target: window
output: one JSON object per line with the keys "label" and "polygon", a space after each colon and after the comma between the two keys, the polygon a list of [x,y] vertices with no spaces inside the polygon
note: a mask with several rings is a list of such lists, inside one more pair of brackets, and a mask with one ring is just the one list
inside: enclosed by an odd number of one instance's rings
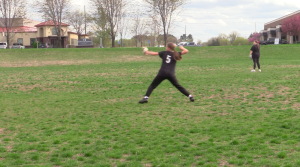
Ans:
{"label": "window", "polygon": [[57,29],[53,28],[50,30],[52,31],[52,35],[57,35],[56,30]]}
{"label": "window", "polygon": [[36,40],[35,38],[30,38],[30,44],[32,47],[34,42],[35,44]]}
{"label": "window", "polygon": [[21,43],[23,46],[23,38],[18,38],[17,41],[17,43]]}

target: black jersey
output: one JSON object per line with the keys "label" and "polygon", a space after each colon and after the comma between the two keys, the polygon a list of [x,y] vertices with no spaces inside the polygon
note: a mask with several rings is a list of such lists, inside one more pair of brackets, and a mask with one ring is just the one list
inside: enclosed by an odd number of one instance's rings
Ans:
{"label": "black jersey", "polygon": [[[173,75],[175,74],[176,61],[177,62],[174,58],[173,52],[167,51],[161,51],[163,52],[159,52],[159,55],[162,59],[162,65],[160,70],[159,73]],[[178,53],[181,55],[181,52]]]}
{"label": "black jersey", "polygon": [[252,52],[253,50],[252,57],[256,58],[259,57],[260,57],[260,50],[257,45],[253,45],[251,49]]}

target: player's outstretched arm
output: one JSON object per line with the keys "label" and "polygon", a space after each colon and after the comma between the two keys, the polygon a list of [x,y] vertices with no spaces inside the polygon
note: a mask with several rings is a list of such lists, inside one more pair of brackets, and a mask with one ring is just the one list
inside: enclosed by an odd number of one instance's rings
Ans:
{"label": "player's outstretched arm", "polygon": [[156,56],[160,54],[157,52],[146,51],[145,54],[145,55],[149,55]]}
{"label": "player's outstretched arm", "polygon": [[143,47],[143,51],[145,55],[149,55],[156,56],[160,54],[158,52],[154,52],[148,51],[148,48],[147,47]]}
{"label": "player's outstretched arm", "polygon": [[180,51],[181,49],[181,54],[183,55],[188,53],[189,51],[185,48],[183,46],[179,46]]}

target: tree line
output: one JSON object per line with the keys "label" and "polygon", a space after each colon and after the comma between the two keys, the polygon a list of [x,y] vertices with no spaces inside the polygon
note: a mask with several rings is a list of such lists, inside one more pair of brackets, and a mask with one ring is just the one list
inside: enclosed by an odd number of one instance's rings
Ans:
{"label": "tree line", "polygon": [[249,45],[250,43],[247,39],[241,36],[237,31],[234,31],[228,34],[229,35],[222,33],[221,35],[220,33],[218,37],[213,37],[208,40],[208,41],[203,43],[204,46],[220,46],[237,45]]}
{"label": "tree line", "polygon": [[[111,47],[115,47],[116,36],[120,36],[122,42],[122,38],[130,33],[135,37],[136,42],[145,36],[153,36],[156,42],[158,38],[163,38],[163,43],[166,44],[175,20],[188,0],[144,0],[140,1],[120,0],[88,0],[90,4],[89,12],[82,12],[71,8],[72,4],[76,0],[36,0],[30,6],[40,13],[41,17],[45,20],[53,20],[55,28],[57,32],[59,41],[58,44],[61,45],[61,23],[65,22],[71,25],[74,30],[80,35],[86,32],[86,25],[88,25],[89,32],[91,32],[96,38],[102,38],[106,42],[110,40]],[[6,18],[1,20],[1,26],[6,28],[7,39],[8,43],[14,31],[14,26],[18,19],[27,17],[26,0],[0,0],[0,18]]]}

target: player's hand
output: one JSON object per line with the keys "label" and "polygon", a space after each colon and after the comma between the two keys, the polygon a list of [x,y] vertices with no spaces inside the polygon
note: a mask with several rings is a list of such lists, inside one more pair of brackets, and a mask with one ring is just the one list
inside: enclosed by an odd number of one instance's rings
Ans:
{"label": "player's hand", "polygon": [[148,54],[146,53],[148,50],[148,48],[147,47],[143,47],[143,52],[146,56]]}

